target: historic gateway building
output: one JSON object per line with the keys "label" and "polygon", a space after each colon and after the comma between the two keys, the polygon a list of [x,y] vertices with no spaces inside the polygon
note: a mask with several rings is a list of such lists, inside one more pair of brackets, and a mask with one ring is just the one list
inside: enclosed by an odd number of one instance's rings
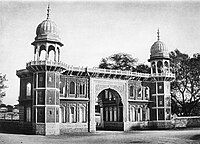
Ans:
{"label": "historic gateway building", "polygon": [[49,18],[49,7],[48,10],[47,19],[40,23],[37,28],[35,40],[32,44],[34,48],[34,60],[27,63],[26,69],[17,70],[16,74],[20,79],[20,94],[19,98],[20,112],[20,122],[27,126],[28,130],[36,134],[53,135],[57,135],[61,133],[81,131],[90,132],[94,132],[98,129],[121,130],[125,131],[140,128],[166,128],[170,127],[170,117],[171,113],[170,96],[170,82],[176,77],[170,71],[170,58],[164,43],[159,40],[159,30],[158,33],[158,40],[152,45],[150,59],[148,60],[151,64],[151,74],[139,73],[129,71],[111,70],[107,69],[89,68],[73,67],[61,62],[60,58],[61,48],[63,45],[59,37],[56,24]]}

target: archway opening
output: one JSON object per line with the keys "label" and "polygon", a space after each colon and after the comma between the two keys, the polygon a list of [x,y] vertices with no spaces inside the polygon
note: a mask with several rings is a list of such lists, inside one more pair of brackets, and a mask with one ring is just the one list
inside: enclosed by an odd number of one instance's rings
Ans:
{"label": "archway opening", "polygon": [[55,61],[56,59],[56,54],[55,49],[51,44],[48,49],[48,60],[51,61]]}
{"label": "archway opening", "polygon": [[123,104],[120,96],[118,92],[112,89],[106,89],[102,91],[101,91],[97,97],[95,107],[95,113],[96,129],[99,130],[123,130]]}
{"label": "archway opening", "polygon": [[46,60],[46,49],[44,45],[43,44],[40,48],[39,55],[39,60],[43,61]]}

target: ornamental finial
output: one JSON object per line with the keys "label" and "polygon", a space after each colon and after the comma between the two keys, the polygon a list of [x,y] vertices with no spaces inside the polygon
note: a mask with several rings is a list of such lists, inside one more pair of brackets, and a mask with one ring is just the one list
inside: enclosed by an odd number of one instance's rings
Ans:
{"label": "ornamental finial", "polygon": [[158,41],[160,40],[160,36],[159,33],[160,35],[159,29],[158,27],[157,35]]}
{"label": "ornamental finial", "polygon": [[47,19],[50,19],[50,4],[48,4],[47,13]]}

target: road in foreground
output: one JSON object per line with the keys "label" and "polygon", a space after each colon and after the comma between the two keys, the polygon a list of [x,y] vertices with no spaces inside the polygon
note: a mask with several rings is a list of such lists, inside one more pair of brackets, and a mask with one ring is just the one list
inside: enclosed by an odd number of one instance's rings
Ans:
{"label": "road in foreground", "polygon": [[0,144],[54,144],[106,144],[127,144],[140,143],[144,144],[148,143],[157,144],[180,144],[195,143],[200,144],[200,129],[189,129],[185,130],[168,130],[138,131],[125,132],[113,131],[98,131],[95,133],[78,133],[68,134],[57,136],[48,136],[32,135],[12,134],[0,133]]}

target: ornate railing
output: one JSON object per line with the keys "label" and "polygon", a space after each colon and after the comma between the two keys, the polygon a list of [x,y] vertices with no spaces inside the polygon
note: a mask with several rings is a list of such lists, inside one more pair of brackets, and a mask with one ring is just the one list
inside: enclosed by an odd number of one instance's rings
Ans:
{"label": "ornate railing", "polygon": [[119,75],[138,77],[148,78],[151,77],[175,77],[175,74],[169,73],[171,72],[160,73],[152,74],[142,73],[127,71],[117,70],[105,69],[95,68],[97,67],[92,68],[76,67],[72,66],[74,65],[69,65],[65,63],[61,62],[51,61],[47,61],[48,60],[44,61],[31,61],[26,64],[27,67],[35,65],[41,65],[54,66],[58,66],[63,67],[65,70],[69,71],[73,71],[84,72],[86,71],[90,73],[100,73],[114,75]]}

